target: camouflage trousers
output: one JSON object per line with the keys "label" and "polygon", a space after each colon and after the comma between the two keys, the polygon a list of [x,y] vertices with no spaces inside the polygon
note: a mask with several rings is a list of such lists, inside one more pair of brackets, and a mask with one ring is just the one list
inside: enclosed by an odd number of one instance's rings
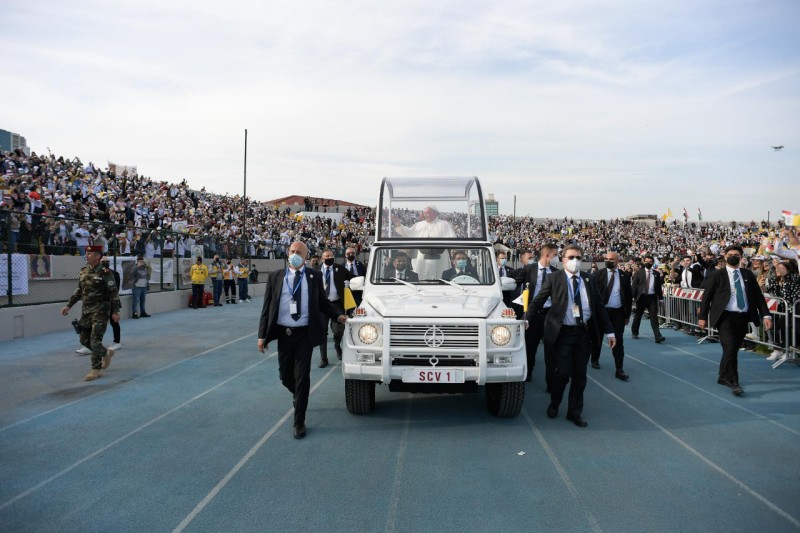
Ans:
{"label": "camouflage trousers", "polygon": [[79,323],[81,330],[80,339],[80,343],[92,351],[91,358],[91,365],[92,369],[101,369],[102,361],[106,354],[106,350],[102,342],[109,319],[109,307],[103,307],[101,308],[83,312]]}

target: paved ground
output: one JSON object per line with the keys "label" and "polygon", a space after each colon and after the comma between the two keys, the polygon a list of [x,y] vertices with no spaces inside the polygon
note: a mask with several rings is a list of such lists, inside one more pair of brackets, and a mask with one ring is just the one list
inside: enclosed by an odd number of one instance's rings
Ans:
{"label": "paved ground", "polygon": [[376,412],[364,418],[348,414],[344,406],[343,381],[338,365],[313,371],[307,438],[298,442],[291,437],[291,399],[278,381],[274,343],[265,358],[255,348],[260,299],[248,305],[180,311],[123,323],[123,348],[100,381],[82,382],[90,362],[74,353],[77,336],[66,332],[0,344],[0,531],[346,531],[350,532],[483,531],[754,531],[775,532],[800,530],[800,368],[789,364],[773,370],[762,357],[741,352],[740,373],[747,395],[737,399],[715,381],[720,348],[717,344],[696,345],[694,338],[666,329],[667,343],[656,346],[651,336],[627,341],[629,383],[614,380],[610,352],[603,350],[601,371],[591,369],[584,414],[590,427],[581,430],[564,419],[548,420],[540,366],[528,389],[523,413],[513,420],[493,418],[486,410],[483,394],[449,396],[393,394],[379,387]]}

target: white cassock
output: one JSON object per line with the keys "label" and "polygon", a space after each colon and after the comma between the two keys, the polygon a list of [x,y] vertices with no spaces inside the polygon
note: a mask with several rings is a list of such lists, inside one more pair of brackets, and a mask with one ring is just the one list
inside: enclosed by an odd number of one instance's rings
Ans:
{"label": "white cassock", "polygon": [[[456,234],[451,224],[447,221],[437,217],[432,223],[425,220],[415,223],[412,227],[396,226],[394,231],[399,235],[408,237],[431,238],[455,238]],[[448,251],[443,249],[441,254],[425,254],[420,250],[412,263],[414,271],[418,273],[420,280],[440,278],[442,272],[452,267]]]}

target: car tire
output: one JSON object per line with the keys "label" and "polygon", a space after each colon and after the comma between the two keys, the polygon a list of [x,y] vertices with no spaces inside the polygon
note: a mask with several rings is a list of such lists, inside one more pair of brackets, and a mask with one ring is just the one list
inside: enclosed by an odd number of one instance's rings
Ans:
{"label": "car tire", "polygon": [[485,390],[488,409],[495,416],[505,418],[511,418],[517,416],[521,410],[524,402],[525,390],[525,382],[509,382],[507,383],[491,383],[485,385]]}
{"label": "car tire", "polygon": [[345,379],[346,407],[351,414],[363,415],[371,413],[375,405],[375,381],[369,381]]}

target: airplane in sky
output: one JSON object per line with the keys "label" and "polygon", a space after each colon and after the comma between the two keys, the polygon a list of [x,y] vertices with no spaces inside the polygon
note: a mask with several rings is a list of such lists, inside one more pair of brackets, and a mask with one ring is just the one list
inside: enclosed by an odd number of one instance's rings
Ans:
{"label": "airplane in sky", "polygon": [[771,147],[775,150],[773,151],[780,151],[785,147],[782,145],[778,145],[780,146],[773,146]]}

